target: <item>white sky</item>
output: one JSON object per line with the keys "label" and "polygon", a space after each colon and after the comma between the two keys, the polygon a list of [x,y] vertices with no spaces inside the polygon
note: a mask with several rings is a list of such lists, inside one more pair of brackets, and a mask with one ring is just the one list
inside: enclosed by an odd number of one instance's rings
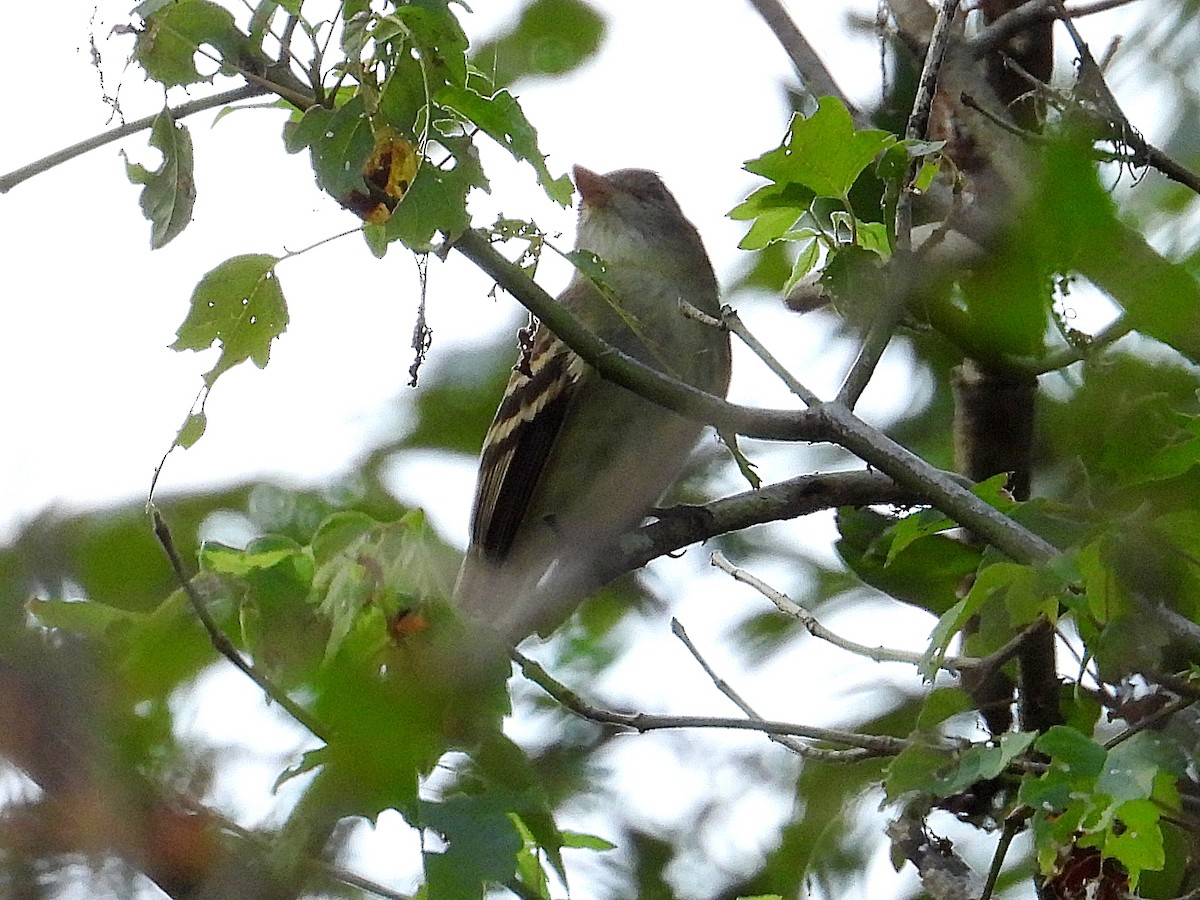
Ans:
{"label": "white sky", "polygon": [[[354,218],[317,192],[306,155],[287,156],[277,140],[284,113],[253,111],[227,117],[213,128],[211,112],[187,120],[196,145],[198,199],[193,225],[163,251],[149,252],[149,229],[112,144],[0,195],[0,391],[0,542],[49,505],[75,510],[144,497],[155,465],[170,443],[215,356],[169,351],[193,286],[204,273],[233,254],[294,250],[356,225]],[[598,0],[610,23],[602,55],[569,79],[517,86],[555,175],[577,162],[599,171],[634,165],[658,170],[704,237],[720,277],[728,283],[741,261],[736,245],[745,228],[724,216],[757,183],[740,165],[776,145],[788,120],[780,85],[790,80],[790,63],[743,0]],[[321,486],[335,479],[360,452],[404,425],[395,398],[404,397],[418,284],[413,260],[398,246],[377,262],[354,235],[279,267],[292,321],[263,372],[244,364],[221,378],[208,403],[209,431],[196,446],[169,459],[158,490],[169,493],[261,475]],[[0,67],[11,101],[0,153],[1,173],[107,128],[108,113],[87,46],[93,2],[59,0],[50,28],[43,17],[14,13],[0,35]],[[429,320],[435,332],[430,369],[445,355],[465,351],[515,321],[516,304],[487,298],[488,282],[459,257],[430,263]],[[791,7],[847,92],[864,105],[878,89],[879,63],[874,38],[847,39],[843,26],[847,13],[873,18],[874,0],[837,3],[792,0]],[[719,709],[710,687],[671,637],[643,638],[609,686],[614,694],[657,710],[680,694]],[[403,499],[426,506],[444,534],[463,545],[475,464],[423,458],[396,473]],[[845,359],[831,358],[822,327],[761,305],[748,311],[750,323],[809,386],[826,395],[835,387]],[[500,209],[573,237],[573,212],[557,210],[535,187],[528,167],[514,168],[501,151],[485,151],[485,164],[494,165],[494,197],[479,198],[477,222],[487,224]],[[93,23],[108,92],[118,89],[127,119],[156,112],[162,94],[120,65],[131,39],[107,36],[133,0],[101,0]],[[777,678],[800,684],[814,670],[835,684],[848,661],[809,643],[801,669],[792,659],[739,685],[771,716],[814,722],[838,719],[837,710],[814,711],[781,705]],[[744,353],[737,359],[733,399],[770,405],[788,404],[782,387],[755,375]],[[686,624],[718,668],[739,665],[719,647],[725,617],[704,618],[701,604]],[[462,22],[472,36],[488,36],[517,4],[478,1]],[[893,618],[883,613],[842,623],[862,642],[897,642]],[[663,770],[651,768],[635,796],[650,811],[684,784],[658,782]],[[134,161],[156,162],[142,135],[121,142]],[[887,386],[867,394],[866,413],[887,409],[895,398]],[[566,271],[548,259],[541,280],[553,292],[566,281]],[[206,727],[241,732],[225,705]],[[788,810],[741,805],[731,815],[757,809],[767,820]],[[901,357],[884,384],[909,372]],[[658,738],[638,738],[648,754]],[[894,875],[883,873],[880,882],[895,889]],[[880,679],[875,667],[859,685]],[[768,470],[768,480],[796,473]]]}

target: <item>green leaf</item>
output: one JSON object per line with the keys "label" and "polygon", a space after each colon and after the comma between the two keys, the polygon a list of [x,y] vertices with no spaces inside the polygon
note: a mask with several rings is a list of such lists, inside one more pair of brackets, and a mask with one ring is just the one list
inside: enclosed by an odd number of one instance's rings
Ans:
{"label": "green leaf", "polygon": [[970,696],[958,688],[936,688],[926,697],[917,720],[917,728],[928,733],[952,716],[975,709]]}
{"label": "green leaf", "polygon": [[735,220],[753,220],[753,225],[739,244],[739,248],[749,250],[761,249],[784,236],[810,208],[815,195],[811,189],[800,183],[768,184],[757,189],[740,204],[727,214]]}
{"label": "green leaf", "polygon": [[884,565],[889,565],[911,544],[917,539],[937,534],[955,526],[954,522],[938,510],[930,508],[916,512],[902,518],[892,529],[893,536]]}
{"label": "green leaf", "polygon": [[175,444],[185,449],[194,445],[203,435],[206,429],[207,420],[205,412],[189,413],[177,434],[175,440]]}
{"label": "green leaf", "polygon": [[26,603],[26,610],[44,627],[61,629],[79,634],[103,638],[112,627],[141,621],[145,616],[94,601],[84,600],[75,601],[32,599]]}
{"label": "green leaf", "polygon": [[1000,746],[977,745],[970,748],[962,754],[956,767],[941,778],[938,788],[938,795],[949,796],[960,792],[979,781],[995,778],[1005,771],[1009,764],[1028,749],[1035,741],[1037,734],[1032,732],[1009,732],[1001,736]]}
{"label": "green leaf", "polygon": [[451,11],[448,0],[424,0],[396,6],[392,15],[402,22],[420,56],[430,92],[436,94],[444,84],[462,86],[466,84],[468,71],[466,53],[469,43],[460,23]]}
{"label": "green leaf", "polygon": [[1103,843],[1103,853],[1120,861],[1129,872],[1131,887],[1136,887],[1140,873],[1144,870],[1161,870],[1166,863],[1162,831],[1160,826],[1161,812],[1157,805],[1146,799],[1126,801],[1114,810],[1115,819],[1120,823],[1120,828],[1110,828]]}
{"label": "green leaf", "polygon": [[126,157],[126,175],[132,183],[144,186],[139,198],[139,204],[145,217],[152,222],[151,247],[157,249],[165,245],[185,229],[191,220],[196,193],[193,177],[193,149],[189,131],[181,124],[175,124],[168,108],[164,108],[155,119],[150,131],[150,145],[162,152],[163,160],[158,169],[152,171],[140,164],[130,163]]}
{"label": "green leaf", "polygon": [[539,182],[549,197],[563,206],[570,206],[574,188],[566,174],[555,179],[548,170],[545,159],[538,146],[536,129],[531,125],[514,97],[505,90],[499,91],[490,97],[486,97],[468,88],[451,85],[441,90],[435,97],[436,102],[459,113],[475,124],[512,154],[515,159],[528,162],[536,171]]}
{"label": "green leaf", "polygon": [[836,545],[837,551],[848,567],[866,583],[892,596],[938,615],[944,614],[959,601],[959,593],[965,579],[979,568],[982,550],[939,534],[919,535],[899,553],[890,553],[894,534],[889,530],[896,520],[870,510],[839,509],[837,523],[841,536]]}
{"label": "green leaf", "polygon": [[379,523],[364,513],[353,511],[343,511],[331,515],[320,524],[315,532],[311,542],[314,557],[318,564],[322,564],[330,560],[375,528]]}
{"label": "green leaf", "polygon": [[1005,596],[1013,584],[1028,577],[1029,569],[1016,563],[998,562],[987,566],[979,571],[967,596],[949,608],[939,619],[931,635],[929,646],[924,655],[919,671],[927,678],[932,678],[945,654],[951,640],[961,631],[968,620],[979,612],[983,605],[995,595]]}
{"label": "green leaf", "polygon": [[363,612],[373,609],[390,619],[403,612],[426,612],[428,604],[448,603],[458,560],[433,533],[419,511],[411,511],[395,523],[377,524],[363,531],[363,517],[356,514],[341,514],[328,521],[314,539],[314,550],[318,565],[313,584],[315,599],[330,622],[331,629],[325,659],[332,659],[351,636]]}
{"label": "green leaf", "polygon": [[1187,760],[1176,745],[1153,732],[1143,731],[1120,743],[1108,751],[1104,768],[1097,778],[1096,789],[1119,803],[1127,800],[1152,798],[1159,773],[1182,777],[1187,767]]}
{"label": "green leaf", "polygon": [[919,742],[913,742],[898,754],[887,766],[884,787],[889,801],[895,801],[905,794],[913,792],[924,793],[934,793],[940,779],[940,773],[947,765],[950,759],[947,751],[933,748]]}
{"label": "green leaf", "polygon": [[199,560],[202,568],[221,574],[244,577],[254,572],[271,568],[301,552],[297,545],[285,539],[283,546],[278,546],[280,539],[276,538],[270,545],[239,550],[213,541],[207,541],[202,544],[199,553]]}
{"label": "green leaf", "polygon": [[306,147],[310,149],[314,171],[319,186],[340,202],[346,203],[355,195],[366,196],[369,192],[362,172],[374,149],[374,134],[366,110],[364,97],[358,93],[334,112],[319,106],[310,107],[298,123],[285,125],[285,148],[292,153]]}
{"label": "green leaf", "polygon": [[566,830],[561,832],[564,848],[587,849],[599,852],[603,852],[616,849],[617,845],[603,838],[589,834]]}
{"label": "green leaf", "polygon": [[605,20],[591,5],[581,0],[533,0],[525,5],[512,29],[476,46],[471,56],[475,66],[488,75],[495,86],[504,88],[520,78],[542,75],[562,75],[576,68],[594,55],[600,46],[606,30]]}
{"label": "green leaf", "polygon": [[146,26],[138,32],[133,57],[143,68],[149,78],[169,87],[212,80],[210,76],[201,76],[194,61],[199,48],[204,44],[214,48],[222,61],[238,62],[250,39],[237,28],[232,13],[209,0],[155,0],[138,6],[133,12],[144,20]]}
{"label": "green leaf", "polygon": [[1103,769],[1107,754],[1092,738],[1065,726],[1053,726],[1035,742],[1036,749],[1052,758],[1054,769],[1069,772],[1073,778],[1094,779],[1099,776]]}
{"label": "green leaf", "polygon": [[470,217],[465,206],[470,189],[487,186],[487,181],[468,142],[446,140],[453,148],[455,158],[453,168],[439,167],[427,161],[421,165],[411,186],[386,223],[385,228],[388,241],[399,240],[411,249],[420,252],[433,249],[433,238],[439,233],[452,239],[470,226]]}
{"label": "green leaf", "polygon": [[885,131],[870,129],[856,132],[851,116],[842,103],[834,97],[820,98],[817,111],[807,119],[794,115],[781,147],[746,163],[745,169],[780,184],[794,183],[806,186],[818,196],[845,199],[857,178],[881,152],[896,141],[895,136]]}
{"label": "green leaf", "polygon": [[448,848],[442,853],[423,853],[430,900],[453,900],[482,897],[487,882],[505,882],[515,873],[518,853],[523,845],[519,831],[509,815],[512,800],[501,793],[488,793],[483,795],[451,797],[440,803],[422,802],[421,821],[438,832],[448,841]]}
{"label": "green leaf", "polygon": [[811,240],[803,246],[794,263],[790,274],[784,284],[781,292],[786,297],[816,265],[820,257],[820,243],[816,240]]}
{"label": "green leaf", "polygon": [[203,277],[192,294],[189,313],[177,333],[177,339],[170,347],[176,350],[204,350],[219,342],[222,350],[216,364],[203,378],[210,387],[222,373],[249,358],[261,369],[268,363],[271,342],[286,330],[288,315],[284,298],[274,270],[279,258],[260,254],[234,257],[222,263]]}
{"label": "green leaf", "polygon": [[883,223],[858,221],[856,224],[855,233],[858,246],[877,254],[881,259],[886,260],[890,258],[892,250],[887,228]]}

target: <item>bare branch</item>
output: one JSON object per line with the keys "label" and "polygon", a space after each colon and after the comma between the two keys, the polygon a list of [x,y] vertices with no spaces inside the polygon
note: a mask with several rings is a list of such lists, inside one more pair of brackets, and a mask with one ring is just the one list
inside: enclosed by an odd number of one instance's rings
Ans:
{"label": "bare branch", "polygon": [[1191,696],[1182,696],[1168,703],[1151,714],[1133,724],[1103,744],[1106,750],[1114,747],[1144,730],[1161,724],[1174,715],[1198,702],[1196,698]]}
{"label": "bare branch", "polygon": [[1200,193],[1200,176],[1169,156],[1164,152],[1146,142],[1138,130],[1132,126],[1108,86],[1102,70],[1070,17],[1062,0],[1046,0],[1053,5],[1072,39],[1080,58],[1080,74],[1079,85],[1085,89],[1102,114],[1108,117],[1113,131],[1111,139],[1132,148],[1134,158],[1158,170],[1167,177],[1187,187],[1196,193]]}
{"label": "bare branch", "polygon": [[1003,46],[1008,39],[1033,24],[1041,22],[1082,17],[1131,4],[1140,0],[1100,0],[1071,7],[1062,11],[1050,8],[1054,0],[1029,0],[1024,4],[1009,11],[981,31],[967,42],[968,48],[977,59]]}
{"label": "bare branch", "polygon": [[[853,363],[838,393],[838,401],[851,410],[867,386],[902,317],[906,300],[915,282],[917,265],[911,253],[912,211],[913,194],[911,186],[918,172],[919,161],[911,160],[897,202],[894,222],[895,236],[895,253],[887,289],[879,300],[870,326]],[[927,50],[916,94],[905,129],[905,139],[916,140],[925,137],[937,79],[949,40],[958,0],[942,0]]]}
{"label": "bare branch", "polygon": [[[924,654],[910,651],[896,650],[880,646],[870,647],[839,636],[824,626],[808,611],[783,593],[775,589],[744,569],[734,565],[718,552],[711,555],[712,564],[736,580],[753,588],[773,603],[781,613],[800,622],[813,637],[827,642],[850,653],[878,662],[897,662],[920,666],[925,661]],[[945,657],[939,661],[939,667],[948,671],[960,672],[966,669],[979,667],[984,660],[968,657]]]}
{"label": "bare branch", "polygon": [[923,138],[927,131],[930,111],[939,73],[950,38],[951,29],[959,0],[942,0],[930,39],[918,84],[917,93],[906,126],[905,139],[915,140]]}
{"label": "bare branch", "polygon": [[737,532],[756,525],[796,518],[826,509],[887,504],[910,505],[923,501],[916,492],[899,486],[884,474],[867,471],[804,475],[697,506],[674,507],[662,511],[657,521],[644,526],[622,539],[621,552],[608,558],[605,567],[596,575],[600,583],[606,583],[655,559],[722,534]]}
{"label": "bare branch", "polygon": [[781,379],[791,392],[801,399],[810,408],[817,406],[822,402],[820,398],[801,383],[795,377],[747,328],[736,311],[732,307],[722,306],[722,321],[728,330],[739,337],[747,347],[765,363],[771,371]]}
{"label": "bare branch", "polygon": [[580,717],[601,724],[616,726],[641,733],[657,730],[693,728],[707,728],[755,731],[768,735],[784,736],[789,735],[864,749],[877,756],[895,756],[910,745],[911,741],[887,736],[878,736],[778,721],[708,716],[682,716],[624,713],[599,708],[587,702],[577,693],[556,680],[538,663],[514,649],[510,655],[521,669],[523,674],[563,706]]}
{"label": "bare branch", "polygon": [[763,19],[791,60],[794,67],[805,87],[813,97],[831,96],[839,99],[860,126],[866,123],[866,119],[840,88],[820,58],[778,0],[748,0]]}
{"label": "bare branch", "polygon": [[[717,689],[729,699],[751,719],[757,721],[763,721],[762,717],[722,678],[714,670],[704,658],[691,640],[683,626],[676,617],[671,619],[672,632],[681,642],[713,682]],[[788,736],[768,735],[770,740],[781,745],[804,758],[830,763],[844,763],[855,762],[874,756],[873,752],[857,748],[845,750],[829,750],[809,746]]]}
{"label": "bare branch", "polygon": [[[95,149],[150,128],[162,111],[125,124],[58,151],[0,177],[0,194],[5,193],[24,181]],[[242,100],[269,94],[268,89],[260,85],[252,84],[208,97],[190,101],[168,109],[173,119],[177,120],[197,113]]]}

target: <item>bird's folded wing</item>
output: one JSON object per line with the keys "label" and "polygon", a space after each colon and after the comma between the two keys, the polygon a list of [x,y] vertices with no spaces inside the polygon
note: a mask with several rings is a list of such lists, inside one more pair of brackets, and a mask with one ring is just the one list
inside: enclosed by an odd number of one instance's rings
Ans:
{"label": "bird's folded wing", "polygon": [[499,563],[504,561],[527,514],[538,483],[564,421],[584,367],[581,360],[544,327],[539,327],[529,354],[514,371],[507,390],[485,439],[472,521],[472,543],[488,561]]}

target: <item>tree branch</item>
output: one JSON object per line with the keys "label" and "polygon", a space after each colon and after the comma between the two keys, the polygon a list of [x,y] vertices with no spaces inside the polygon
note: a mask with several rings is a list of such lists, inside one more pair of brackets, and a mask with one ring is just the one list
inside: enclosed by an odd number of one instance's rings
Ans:
{"label": "tree branch", "polygon": [[[22,182],[83,154],[151,127],[161,111],[94,136],[43,158],[0,177],[0,194],[5,193]],[[241,100],[267,95],[270,91],[262,85],[250,84],[242,87],[168,108],[172,118],[176,120],[201,112]]]}
{"label": "tree branch", "polygon": [[[896,662],[919,666],[925,662],[925,654],[909,651],[895,650],[881,646],[871,647],[844,638],[825,627],[806,609],[781,592],[772,587],[743,568],[734,565],[720,553],[716,551],[711,558],[712,564],[728,574],[735,580],[751,587],[769,600],[783,614],[798,621],[814,637],[855,655],[878,662]],[[979,667],[983,660],[974,658],[947,656],[938,661],[939,668],[954,672]]]}
{"label": "tree branch", "polygon": [[818,417],[810,411],[757,409],[732,403],[666,375],[607,344],[588,329],[578,318],[529,278],[526,272],[499,253],[483,233],[469,228],[453,241],[453,246],[544,323],[565,343],[604,377],[688,418],[751,437],[779,440],[822,440]]}
{"label": "tree branch", "polygon": [[831,439],[891,476],[900,484],[929,497],[935,506],[957,522],[1019,562],[1028,564],[1045,562],[1057,555],[1057,549],[1051,544],[995,509],[979,497],[964,488],[949,474],[930,465],[902,446],[864,423],[843,407],[827,403],[819,409],[823,419],[829,425]]}
{"label": "tree branch", "polygon": [[758,12],[790,59],[806,90],[815,98],[827,96],[836,97],[847,109],[859,127],[865,125],[867,120],[840,88],[825,65],[791,18],[779,0],[749,0],[750,4]]}
{"label": "tree branch", "polygon": [[318,739],[328,742],[329,738],[324,729],[307,710],[296,703],[245,659],[216,623],[200,595],[187,574],[168,527],[157,509],[151,509],[155,535],[169,561],[177,580],[205,629],[215,649],[254,682],[265,694]]}
{"label": "tree branch", "polygon": [[966,42],[967,47],[977,60],[986,54],[1003,46],[1007,40],[1035,23],[1083,17],[1134,3],[1140,0],[1097,0],[1062,10],[1051,9],[1054,0],[1027,0],[1029,1],[1007,12]]}
{"label": "tree branch", "polygon": [[798,380],[757,338],[747,327],[733,308],[727,305],[721,309],[721,323],[731,333],[737,336],[807,407],[812,408],[821,404],[821,399]]}
{"label": "tree branch", "polygon": [[789,735],[865,749],[877,756],[895,756],[909,746],[912,741],[886,736],[878,736],[778,721],[709,716],[684,716],[625,713],[599,708],[587,702],[576,692],[554,679],[543,666],[514,649],[509,654],[521,669],[524,676],[540,687],[561,705],[582,718],[601,724],[616,726],[641,733],[650,731],[692,728],[707,728],[758,731],[768,735],[785,736]]}
{"label": "tree branch", "polygon": [[[882,356],[893,337],[916,279],[917,262],[912,253],[912,185],[918,172],[919,160],[911,159],[897,199],[894,222],[895,249],[886,290],[879,299],[872,320],[854,361],[837,395],[838,402],[852,410],[874,373]],[[959,0],[943,0],[932,31],[912,108],[906,124],[905,138],[912,141],[924,138],[927,132],[931,107],[938,76],[950,38],[950,29]]]}
{"label": "tree branch", "polygon": [[652,523],[641,527],[622,539],[620,553],[608,558],[600,575],[606,583],[657,558],[720,535],[771,522],[792,519],[830,508],[887,504],[907,505],[922,502],[922,495],[898,485],[886,475],[877,472],[858,471],[803,475],[754,490],[716,500],[702,506],[668,508]]}
{"label": "tree branch", "polygon": [[[673,617],[671,621],[672,632],[680,641],[713,682],[714,686],[752,720],[763,721],[762,717],[723,679],[716,672],[700,653],[679,620]],[[876,754],[858,747],[845,750],[831,750],[809,746],[788,736],[767,735],[771,741],[777,743],[803,758],[830,763],[849,763],[871,758]]]}

